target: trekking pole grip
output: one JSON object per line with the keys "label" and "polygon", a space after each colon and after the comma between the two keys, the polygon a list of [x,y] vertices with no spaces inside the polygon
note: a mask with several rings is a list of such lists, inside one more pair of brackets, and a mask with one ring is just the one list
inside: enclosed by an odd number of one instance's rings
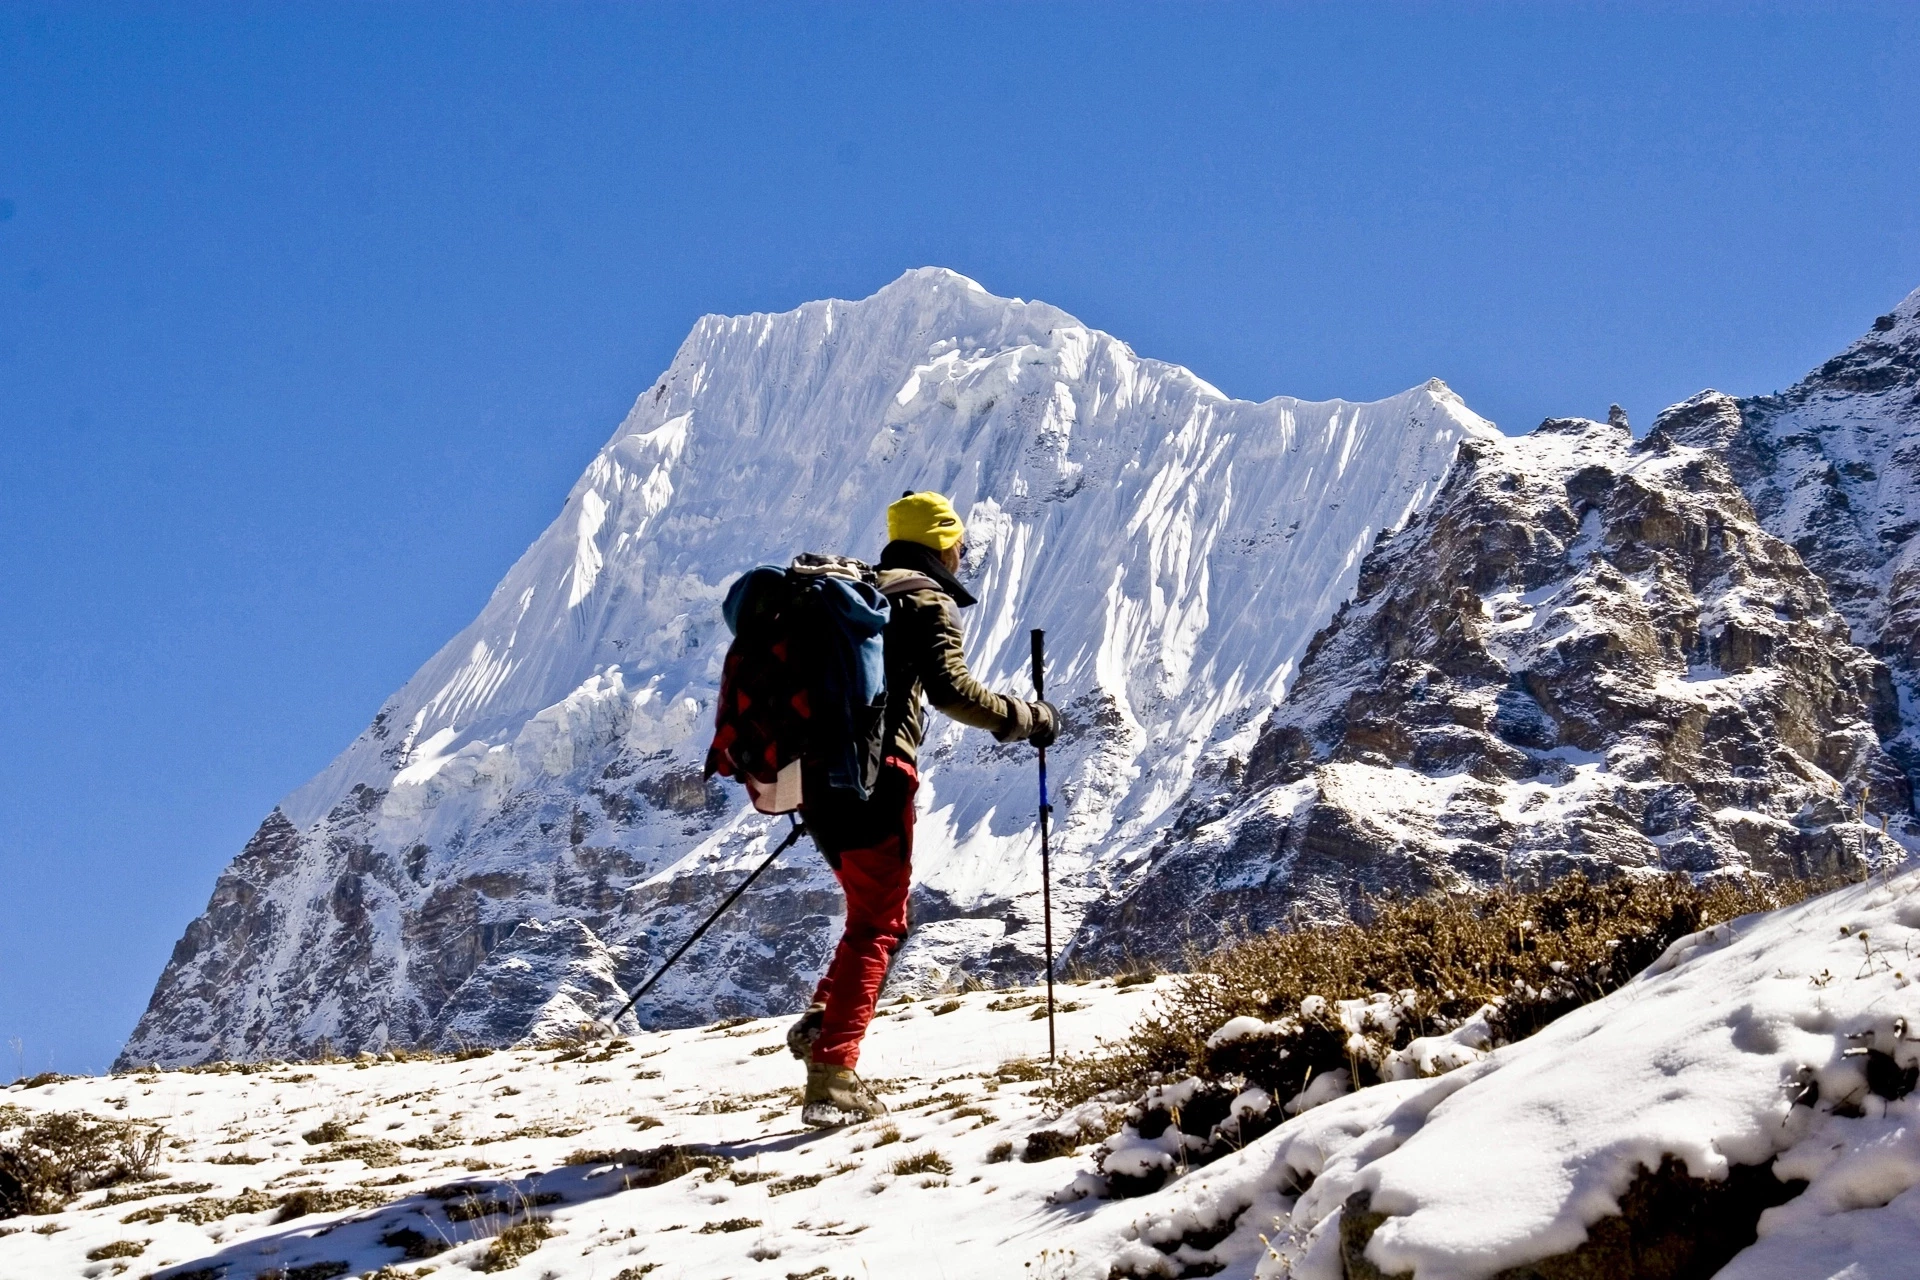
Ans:
{"label": "trekking pole grip", "polygon": [[1044,630],[1034,629],[1030,631],[1031,643],[1031,673],[1037,699],[1045,700],[1044,680]]}

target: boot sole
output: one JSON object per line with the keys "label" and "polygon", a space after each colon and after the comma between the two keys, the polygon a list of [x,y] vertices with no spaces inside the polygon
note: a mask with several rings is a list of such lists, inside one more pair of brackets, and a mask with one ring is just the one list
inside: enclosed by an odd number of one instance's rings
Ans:
{"label": "boot sole", "polygon": [[812,1129],[828,1129],[841,1127],[862,1117],[851,1115],[828,1103],[815,1103],[803,1107],[801,1114],[802,1124]]}

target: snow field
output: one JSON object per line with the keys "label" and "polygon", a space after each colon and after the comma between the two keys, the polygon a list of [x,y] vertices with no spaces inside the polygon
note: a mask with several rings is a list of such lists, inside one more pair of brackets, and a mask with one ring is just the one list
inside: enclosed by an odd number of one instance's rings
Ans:
{"label": "snow field", "polygon": [[[1059,1228],[1095,1207],[1047,1203],[1086,1161],[1018,1159],[1027,1135],[1047,1124],[1036,1092],[1047,1047],[1043,989],[968,994],[885,1005],[868,1038],[861,1073],[884,1087],[893,1117],[820,1133],[799,1126],[797,1100],[805,1069],[785,1051],[786,1018],[647,1034],[565,1050],[507,1050],[472,1059],[289,1065],[245,1074],[174,1071],[73,1079],[28,1090],[0,1090],[0,1105],[156,1121],[177,1141],[159,1166],[169,1181],[91,1192],[62,1214],[0,1223],[0,1280],[190,1275],[208,1267],[227,1280],[343,1262],[352,1277],[393,1265],[399,1275],[470,1273],[500,1229],[533,1213],[550,1218],[555,1234],[505,1274],[571,1280],[786,1277],[1001,1276],[1021,1274]],[[1061,1051],[1090,1051],[1099,1037],[1117,1037],[1150,1006],[1155,983],[1119,988],[1106,982],[1058,986]],[[577,1150],[649,1149],[666,1143],[696,1145],[731,1162],[723,1171],[696,1170],[657,1186],[628,1188],[629,1172],[608,1163],[567,1165]],[[250,1188],[278,1199],[293,1191],[357,1194],[376,1204],[276,1221],[272,1207],[192,1223],[177,1212],[197,1201],[237,1197]],[[390,1238],[408,1230],[447,1250],[413,1261]],[[341,1144],[312,1144],[300,1136],[333,1119],[348,1122]],[[89,1261],[88,1254],[121,1240],[145,1243],[138,1256]],[[107,1204],[130,1189],[154,1191],[151,1198]],[[427,1191],[458,1186],[466,1193],[435,1200]],[[497,1209],[452,1222],[469,1204]],[[359,1142],[363,1158],[328,1159]],[[991,1159],[995,1148],[1011,1144],[1013,1159]],[[157,1221],[123,1221],[145,1210]]]}
{"label": "snow field", "polygon": [[[1888,1280],[1908,1276],[1920,1207],[1920,987],[1920,870],[1691,934],[1629,985],[1514,1045],[1423,1067],[1450,1071],[1322,1097],[1272,1133],[1137,1200],[1099,1200],[1094,1141],[1117,1121],[1115,1099],[1051,1117],[1036,1094],[1046,1032],[1036,989],[890,1003],[870,1033],[863,1072],[885,1088],[894,1116],[819,1134],[797,1126],[798,1066],[784,1052],[785,1018],[654,1033],[567,1049],[503,1051],[472,1059],[281,1066],[238,1075],[180,1071],[75,1080],[5,1092],[4,1105],[159,1121],[177,1141],[162,1169],[168,1180],[91,1193],[63,1214],[8,1222],[0,1242],[0,1280],[138,1275],[327,1280],[336,1275],[455,1276],[482,1263],[502,1227],[542,1214],[555,1232],[504,1273],[561,1280],[1051,1276],[1066,1280],[1213,1274],[1232,1280],[1341,1280],[1341,1220],[1356,1192],[1385,1217],[1363,1249],[1384,1273],[1430,1280],[1475,1280],[1578,1248],[1639,1177],[1671,1158],[1693,1178],[1719,1182],[1736,1166],[1763,1167],[1806,1188],[1759,1217],[1758,1238],[1722,1271],[1727,1280]],[[1107,982],[1060,986],[1062,1050],[1085,1053],[1150,1012],[1159,983],[1123,988]],[[574,1152],[644,1150],[672,1143],[721,1160],[650,1186],[642,1163],[612,1155],[573,1164]],[[303,1191],[318,1210],[275,1223],[277,1204]],[[137,1257],[87,1257],[123,1240],[139,1245]],[[1030,1134],[1061,1158],[1023,1162]],[[345,1136],[315,1144],[302,1136],[337,1120]],[[207,1207],[255,1189],[251,1204]]]}

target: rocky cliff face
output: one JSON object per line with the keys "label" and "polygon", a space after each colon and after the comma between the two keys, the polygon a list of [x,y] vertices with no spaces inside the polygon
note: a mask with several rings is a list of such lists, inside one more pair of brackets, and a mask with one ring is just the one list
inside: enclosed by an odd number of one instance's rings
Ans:
{"label": "rocky cliff face", "polygon": [[[1381,539],[1363,565],[1356,596],[1311,643],[1298,680],[1231,777],[1200,793],[1157,845],[1151,870],[1126,894],[1091,911],[1075,948],[1089,962],[1114,966],[1130,956],[1172,957],[1190,940],[1204,946],[1235,927],[1266,925],[1297,910],[1322,917],[1345,912],[1363,894],[1449,889],[1562,874],[1675,869],[1695,874],[1819,873],[1898,860],[1912,805],[1908,779],[1884,746],[1901,731],[1898,699],[1886,665],[1856,643],[1821,579],[1794,548],[1763,528],[1719,452],[1683,445],[1665,428],[1637,445],[1621,417],[1609,423],[1552,419],[1525,438],[1467,440],[1437,499],[1403,530]],[[1174,920],[1188,921],[1187,937],[1168,934]]]}
{"label": "rocky cliff face", "polygon": [[[206,913],[188,927],[120,1061],[124,1064],[345,1051],[465,1037],[510,1041],[625,998],[781,834],[728,788],[700,779],[725,634],[718,607],[728,583],[745,568],[810,550],[878,554],[887,500],[910,487],[948,491],[969,523],[969,656],[994,687],[1026,692],[1027,627],[1048,629],[1052,693],[1072,725],[1054,753],[1056,932],[1132,881],[1192,782],[1244,754],[1316,629],[1351,591],[1368,545],[1430,499],[1460,440],[1491,431],[1438,381],[1375,404],[1233,401],[1187,370],[1145,359],[1051,306],[996,297],[952,272],[924,270],[858,302],[817,302],[786,314],[704,318],[577,483],[559,517],[506,576],[479,617],[422,668],[325,772],[284,800],[218,882]],[[927,746],[916,852],[916,929],[895,970],[903,984],[1033,976],[1041,966],[1033,753],[936,720]],[[810,991],[838,927],[839,891],[804,842],[761,880],[637,1012],[648,1025],[791,1009]]]}
{"label": "rocky cliff face", "polygon": [[1845,351],[1781,394],[1737,399],[1711,390],[1669,410],[1655,423],[1655,434],[1721,453],[1767,530],[1791,544],[1821,578],[1852,627],[1853,638],[1887,662],[1900,693],[1906,729],[1887,745],[1905,769],[1911,786],[1920,780],[1920,605],[1920,291],[1916,291]]}

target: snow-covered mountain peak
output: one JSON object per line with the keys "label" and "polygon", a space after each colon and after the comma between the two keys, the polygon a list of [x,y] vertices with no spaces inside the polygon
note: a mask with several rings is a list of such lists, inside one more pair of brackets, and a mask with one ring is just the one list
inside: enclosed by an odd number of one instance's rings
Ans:
{"label": "snow-covered mountain peak", "polygon": [[[557,519],[509,571],[476,619],[418,671],[339,759],[280,805],[285,821],[258,837],[283,855],[237,862],[171,964],[127,1053],[162,1060],[422,1039],[490,951],[525,921],[580,920],[632,983],[763,843],[767,824],[699,773],[726,636],[718,605],[738,572],[809,550],[878,555],[887,502],[906,489],[948,492],[970,525],[964,577],[984,603],[967,613],[970,658],[992,686],[1027,691],[1027,629],[1047,629],[1051,693],[1069,717],[1056,765],[1058,928],[1129,878],[1198,775],[1232,773],[1316,628],[1351,591],[1366,549],[1427,501],[1463,439],[1493,433],[1438,379],[1377,403],[1233,400],[1185,368],[1149,359],[1049,304],[997,297],[956,272],[923,267],[859,301],[816,301],[785,313],[703,318],[574,485]],[[917,852],[921,926],[900,961],[904,980],[949,981],[960,971],[1031,975],[1039,965],[1031,755],[937,721],[922,758],[926,781]],[[773,1010],[802,993],[829,941],[835,895],[825,871],[803,854],[641,1012],[675,1018]]]}

